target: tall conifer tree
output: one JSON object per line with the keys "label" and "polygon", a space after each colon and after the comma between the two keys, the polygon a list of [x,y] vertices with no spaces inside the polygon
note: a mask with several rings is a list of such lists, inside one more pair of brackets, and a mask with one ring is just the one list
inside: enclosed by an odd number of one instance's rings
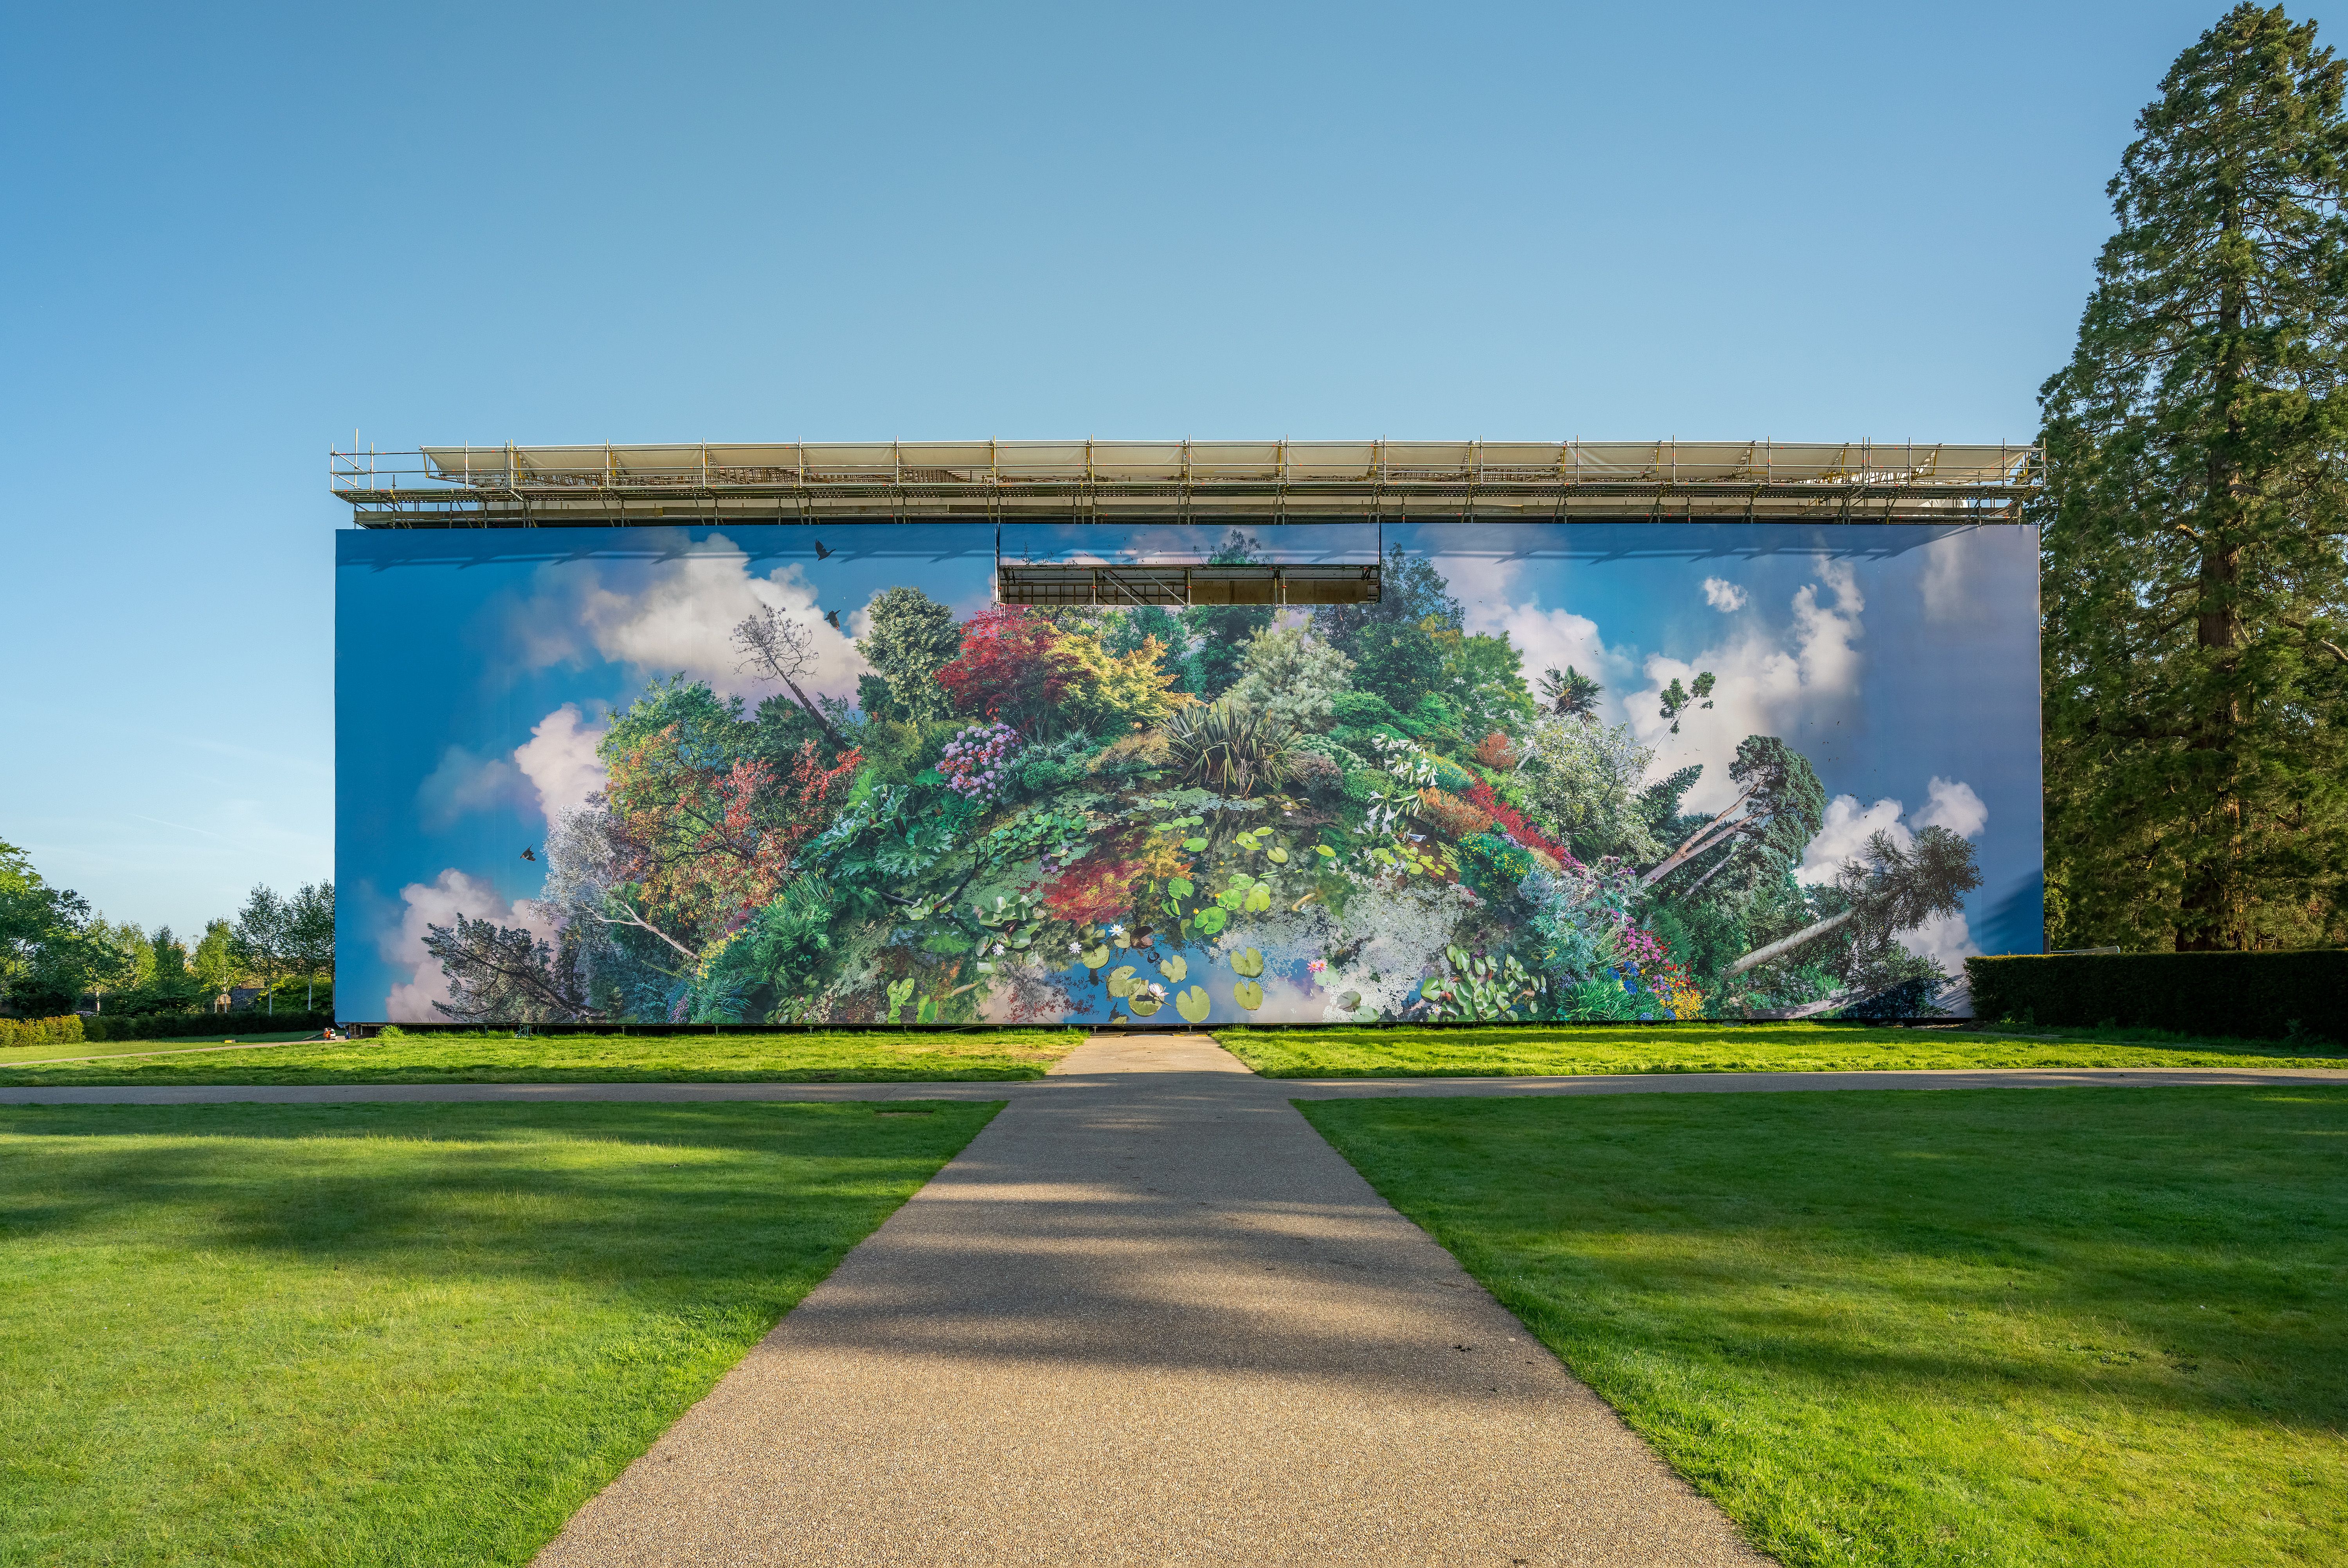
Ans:
{"label": "tall conifer tree", "polygon": [[2348,748],[2343,748],[2342,699],[2348,694],[2348,578],[2342,551],[2348,524],[2348,415],[2341,385],[2348,340],[2348,125],[2343,125],[2343,65],[2281,9],[2241,4],[2176,60],[2108,189],[2120,227],[2103,250],[2071,363],[2041,388],[2049,477],[2044,557],[2049,905],[2056,944],[2229,948],[2339,940],[2348,855]]}

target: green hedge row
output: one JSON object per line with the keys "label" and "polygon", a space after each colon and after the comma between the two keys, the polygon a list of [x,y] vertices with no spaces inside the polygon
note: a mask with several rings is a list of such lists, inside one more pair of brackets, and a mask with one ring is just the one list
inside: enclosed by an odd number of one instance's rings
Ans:
{"label": "green hedge row", "polygon": [[0,1019],[0,1049],[41,1045],[79,1043],[85,1039],[83,1020],[78,1015],[68,1014],[57,1017],[36,1019]]}
{"label": "green hedge row", "polygon": [[2305,1034],[2348,1040],[2348,950],[2309,951],[2047,955],[1967,958],[1974,1018],[1986,1021],[2023,1020],[2046,1025],[2092,1027],[2103,1024],[2266,1039]]}
{"label": "green hedge row", "polygon": [[247,1010],[228,1013],[205,1013],[94,1016],[82,1020],[85,1039],[104,1041],[161,1040],[204,1036],[316,1031],[333,1021],[333,1014],[281,1010],[273,1017]]}

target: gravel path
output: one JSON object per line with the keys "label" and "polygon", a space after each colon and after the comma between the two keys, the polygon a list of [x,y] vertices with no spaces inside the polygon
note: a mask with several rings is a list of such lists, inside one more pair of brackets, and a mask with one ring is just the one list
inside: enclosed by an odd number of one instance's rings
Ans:
{"label": "gravel path", "polygon": [[964,1152],[859,1248],[655,1447],[584,1509],[538,1560],[543,1564],[1319,1563],[1600,1564],[1761,1564],[1719,1512],[1677,1479],[1440,1248],[1384,1203],[1286,1102],[1300,1086],[1258,1079],[1203,1036],[1094,1040],[1065,1060],[1047,1085],[955,1087],[1013,1102]]}

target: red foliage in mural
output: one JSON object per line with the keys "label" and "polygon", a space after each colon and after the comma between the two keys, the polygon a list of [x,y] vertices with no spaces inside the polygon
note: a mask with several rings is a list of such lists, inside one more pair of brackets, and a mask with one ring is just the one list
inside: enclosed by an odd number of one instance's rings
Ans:
{"label": "red foliage in mural", "polygon": [[958,712],[1004,722],[1029,734],[1050,726],[1055,710],[1066,701],[1076,672],[1076,661],[1063,646],[1056,629],[1027,607],[999,606],[984,610],[963,625],[962,649],[957,658],[939,670],[936,677]]}
{"label": "red foliage in mural", "polygon": [[1478,781],[1465,796],[1468,802],[1490,815],[1498,825],[1519,844],[1545,853],[1570,868],[1579,868],[1581,864],[1565,846],[1552,840],[1529,825],[1517,810],[1499,798],[1489,784]]}
{"label": "red foliage in mural", "polygon": [[1105,925],[1124,920],[1132,911],[1131,884],[1147,869],[1140,860],[1119,858],[1107,860],[1087,859],[1071,866],[1045,886],[1043,900],[1045,910],[1055,917],[1074,923]]}
{"label": "red foliage in mural", "polygon": [[829,770],[820,766],[813,742],[806,743],[784,774],[764,760],[726,760],[720,753],[685,743],[674,723],[638,743],[612,763],[606,792],[622,876],[637,884],[672,933],[700,941],[736,925],[775,897],[789,876],[794,853],[822,824],[861,765],[860,753],[850,750]]}

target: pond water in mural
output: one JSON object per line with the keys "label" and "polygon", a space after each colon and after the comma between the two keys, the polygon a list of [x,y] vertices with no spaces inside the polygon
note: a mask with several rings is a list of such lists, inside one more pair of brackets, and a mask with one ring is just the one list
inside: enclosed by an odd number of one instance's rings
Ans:
{"label": "pond water in mural", "polygon": [[1453,523],[1005,530],[1030,559],[1383,559],[1385,596],[1370,605],[1043,610],[994,606],[993,527],[909,524],[514,530],[353,530],[338,535],[338,839],[344,1010],[352,1019],[408,1021],[911,1024],[1689,1019],[1962,1012],[1962,958],[2041,946],[2036,532],[2025,527]]}

